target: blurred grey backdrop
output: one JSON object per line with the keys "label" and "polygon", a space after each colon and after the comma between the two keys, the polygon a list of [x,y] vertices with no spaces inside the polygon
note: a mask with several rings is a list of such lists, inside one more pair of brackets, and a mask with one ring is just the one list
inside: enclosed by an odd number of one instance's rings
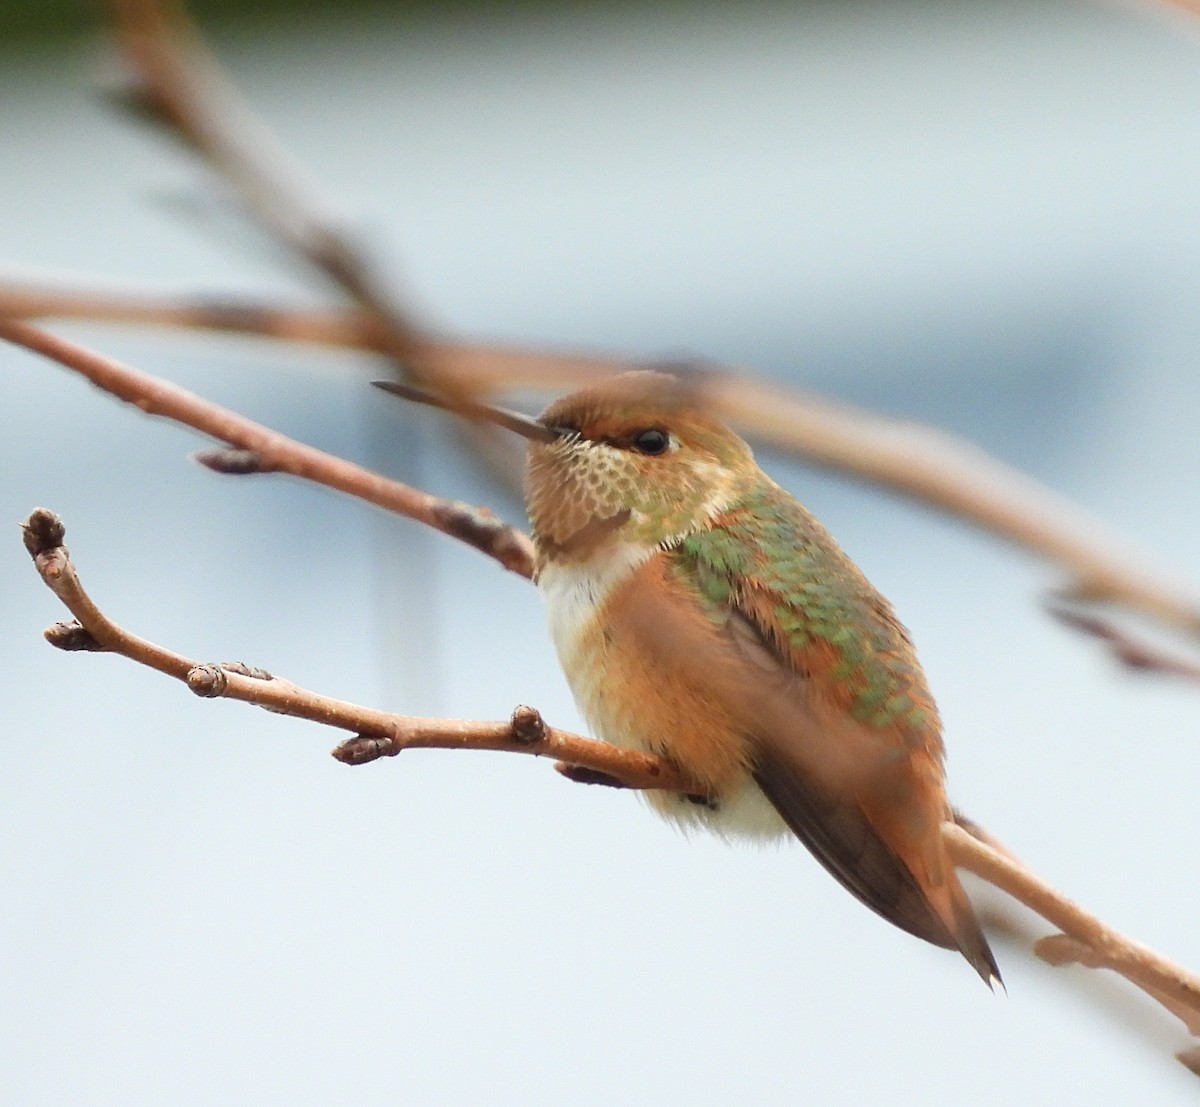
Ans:
{"label": "blurred grey backdrop", "polygon": [[[1200,24],[1157,8],[1086,3],[872,2],[797,5],[429,8],[304,5],[209,24],[216,47],[255,106],[394,265],[395,278],[430,319],[469,335],[654,357],[692,355],[744,363],[781,379],[960,432],[1070,495],[1181,569],[1196,571],[1200,328]],[[1009,993],[990,997],[960,960],[894,932],[848,898],[798,847],[762,851],[679,837],[629,796],[568,785],[542,764],[515,757],[418,752],[352,771],[326,757],[332,733],[226,703],[208,703],[122,660],[54,653],[38,636],[62,612],[30,568],[14,527],[0,551],[0,659],[5,675],[0,752],[0,1086],[12,1104],[1059,1104],[1192,1103],[1197,1079],[1170,1058],[1183,1035],[1148,1006],[1080,970],[1051,970],[1000,944]],[[527,701],[564,726],[580,728],[531,587],[456,544],[294,481],[220,479],[185,460],[199,440],[119,406],[48,363],[4,347],[0,515],[13,524],[39,503],[61,512],[82,577],[106,610],[134,630],[202,659],[238,657],[336,695],[414,712],[497,719]],[[952,796],[1049,878],[1114,925],[1198,968],[1194,864],[1200,706],[1192,689],[1125,674],[1038,611],[1055,574],[960,523],[764,452],[764,464],[826,521],[911,626],[947,719]],[[176,148],[112,115],[93,93],[102,54],[90,40],[13,33],[0,47],[0,253],[5,274],[75,271],[153,288],[322,298],[324,291],[213,201],[211,182]],[[439,415],[394,406],[366,387],[371,359],[232,339],[71,324],[64,331],[306,440],[520,520],[520,504],[460,454]]]}

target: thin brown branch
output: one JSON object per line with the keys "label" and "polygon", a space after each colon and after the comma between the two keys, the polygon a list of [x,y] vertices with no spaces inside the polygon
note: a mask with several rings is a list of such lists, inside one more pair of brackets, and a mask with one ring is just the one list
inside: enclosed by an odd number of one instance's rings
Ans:
{"label": "thin brown branch", "polygon": [[936,506],[952,515],[967,519],[1058,566],[1068,574],[1063,591],[1078,598],[1107,599],[1153,615],[1194,634],[1200,634],[1200,602],[1144,554],[1133,549],[1077,504],[964,440],[927,426],[888,419],[812,395],[794,394],[766,382],[715,377],[709,389],[717,409],[747,431],[839,471],[859,476]]}
{"label": "thin brown branch", "polygon": [[946,822],[942,831],[955,863],[1011,895],[1088,951],[1087,959],[1081,955],[1050,963],[1066,963],[1071,959],[1114,970],[1158,1000],[1185,1023],[1193,1033],[1200,1033],[1200,977],[1118,932],[1091,915],[997,847],[973,836],[965,827]]}
{"label": "thin brown branch", "polygon": [[63,542],[66,530],[57,515],[38,507],[22,525],[24,543],[43,581],[75,617],[78,631],[74,631],[71,624],[56,624],[46,631],[46,639],[56,647],[71,650],[83,649],[118,653],[142,665],[178,679],[184,679],[192,664],[188,659],[122,630],[106,618],[83,589]]}
{"label": "thin brown branch", "polygon": [[[1048,964],[1058,967],[1076,964],[1093,969],[1109,969],[1129,978],[1129,974],[1110,962],[1093,948],[1081,940],[1062,933],[1056,933],[1038,939],[1033,946],[1035,954]],[[1191,1034],[1200,1034],[1200,1013],[1195,1006],[1181,1001],[1176,997],[1166,993],[1157,986],[1157,980],[1152,978],[1149,982],[1133,982],[1144,992],[1182,1021]]]}
{"label": "thin brown branch", "polygon": [[23,524],[24,540],[40,576],[77,621],[73,624],[55,624],[46,635],[51,643],[65,649],[64,637],[85,635],[94,644],[88,647],[119,655],[182,681],[201,698],[232,698],[278,713],[347,731],[357,735],[336,747],[334,757],[354,765],[414,748],[493,750],[547,757],[609,778],[630,789],[665,788],[692,792],[696,788],[670,763],[548,726],[534,709],[519,706],[506,723],[412,717],[381,711],[316,693],[260,670],[237,663],[204,664],[136,636],[109,619],[86,593],[64,545],[65,529],[56,514],[39,507]]}
{"label": "thin brown branch", "polygon": [[181,4],[167,0],[107,0],[113,15],[114,36],[127,69],[126,97],[137,109],[162,123],[211,166],[233,187],[251,213],[274,237],[323,274],[379,322],[378,342],[397,363],[414,367],[420,363],[426,337],[392,295],[387,282],[379,277],[369,252],[352,235],[303,170],[248,108],[200,37]]}
{"label": "thin brown branch", "polygon": [[1168,652],[1140,639],[1101,615],[1051,600],[1045,605],[1049,613],[1066,626],[1095,638],[1106,646],[1116,660],[1122,665],[1137,672],[1147,672],[1200,682],[1200,665],[1197,661]]}
{"label": "thin brown branch", "polygon": [[[1089,968],[1108,969],[1127,979],[1184,1024],[1190,1034],[1200,1036],[1199,978],[1101,923],[1027,869],[1001,841],[975,821],[955,810],[953,827],[948,823],[942,828],[951,856],[959,866],[977,874],[1064,931],[1037,939],[1025,935],[1036,955],[1051,966],[1079,964]],[[1189,1049],[1176,1056],[1190,1067]],[[1010,933],[1015,937],[1019,932],[1014,920],[1009,919]],[[1053,916],[1041,907],[1053,904]],[[1119,958],[1110,956],[1113,949],[1119,951]]]}
{"label": "thin brown branch", "polygon": [[[418,521],[480,550],[512,571],[529,578],[533,570],[533,548],[527,536],[481,509],[436,497],[289,438],[181,388],[26,323],[0,318],[0,338],[21,345],[77,372],[102,389],[152,415],[163,417],[193,428],[249,455],[243,455],[243,472],[282,472],[321,484]],[[229,472],[234,469],[209,458],[210,466]]]}
{"label": "thin brown branch", "polygon": [[169,296],[158,293],[89,288],[11,279],[0,281],[0,316],[28,320],[56,318],[218,331],[269,338],[277,340],[383,352],[378,323],[371,313],[360,308],[295,308],[231,297],[214,297],[210,295]]}
{"label": "thin brown branch", "polygon": [[[453,393],[459,386],[436,351],[433,337],[410,316],[380,270],[373,253],[323,199],[315,185],[252,112],[203,41],[179,0],[107,0],[113,15],[114,37],[127,69],[127,100],[176,135],[232,187],[252,215],[275,239],[326,277],[366,313],[371,346],[390,358],[398,373]],[[465,423],[457,428],[466,442],[515,488],[520,487],[520,471],[511,454],[494,448],[499,432],[493,427]]]}

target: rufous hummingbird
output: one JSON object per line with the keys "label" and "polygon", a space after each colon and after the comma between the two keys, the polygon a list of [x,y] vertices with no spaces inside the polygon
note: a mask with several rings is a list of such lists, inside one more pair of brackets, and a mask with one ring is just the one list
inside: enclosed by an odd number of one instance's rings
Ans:
{"label": "rufous hummingbird", "polygon": [[758,467],[747,444],[697,403],[685,383],[664,373],[627,373],[558,399],[534,422],[504,412],[505,425],[527,436],[526,497],[537,553],[536,582],[546,601],[553,641],[577,704],[597,737],[668,759],[702,787],[698,794],[647,793],[657,811],[683,826],[700,825],[727,836],[778,836],[792,832],[845,888],[889,922],[936,945],[959,950],[987,983],[1000,982],[999,970],[946,849],[939,827],[953,817],[944,788],[941,721],[908,633],[887,603],[813,515]]}

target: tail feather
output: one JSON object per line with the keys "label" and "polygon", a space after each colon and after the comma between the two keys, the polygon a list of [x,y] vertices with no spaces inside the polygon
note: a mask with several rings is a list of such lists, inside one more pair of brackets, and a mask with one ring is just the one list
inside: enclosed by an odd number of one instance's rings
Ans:
{"label": "tail feather", "polygon": [[938,893],[930,896],[930,902],[947,929],[953,948],[957,948],[988,986],[993,989],[998,983],[1003,989],[1003,982],[997,963],[974,910],[952,867],[947,866],[945,880]]}
{"label": "tail feather", "polygon": [[830,873],[861,902],[894,925],[936,946],[959,951],[989,987],[1002,982],[999,969],[970,903],[943,848],[931,872],[918,874],[854,801],[828,795],[783,760],[762,757],[754,778],[795,834]]}

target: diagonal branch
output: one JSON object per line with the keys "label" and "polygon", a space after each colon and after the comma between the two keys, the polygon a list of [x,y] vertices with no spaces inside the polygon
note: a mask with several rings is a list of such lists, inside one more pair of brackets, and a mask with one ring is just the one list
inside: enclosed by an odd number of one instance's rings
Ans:
{"label": "diagonal branch", "polygon": [[1114,621],[1065,603],[1051,599],[1045,606],[1050,615],[1069,628],[1083,632],[1105,645],[1118,663],[1135,672],[1148,672],[1200,682],[1200,661],[1169,652],[1128,632]]}
{"label": "diagonal branch", "polygon": [[315,693],[266,672],[237,663],[203,664],[129,633],[103,614],[85,591],[63,542],[66,530],[57,515],[40,507],[22,524],[25,544],[43,581],[73,615],[76,622],[55,624],[46,631],[47,641],[61,649],[114,653],[184,682],[202,698],[230,698],[257,705],[271,711],[348,731],[358,735],[335,748],[334,755],[348,764],[359,764],[413,748],[480,749],[553,757],[565,763],[568,776],[575,767],[630,789],[663,788],[686,791],[696,790],[679,771],[664,761],[547,726],[535,710],[519,706],[508,723],[420,718],[381,711]]}
{"label": "diagonal branch", "polygon": [[533,551],[529,537],[482,509],[437,497],[296,441],[178,387],[28,324],[0,318],[0,338],[13,342],[71,368],[102,389],[152,415],[163,417],[193,428],[226,444],[235,450],[201,451],[196,458],[208,467],[226,473],[281,472],[319,483],[428,525],[487,554],[512,571],[527,577],[532,575]]}
{"label": "diagonal branch", "polygon": [[[438,352],[432,335],[411,317],[381,271],[372,251],[333,210],[308,176],[253,113],[204,42],[180,0],[107,0],[113,19],[114,38],[126,67],[125,100],[179,138],[232,187],[249,212],[275,239],[343,292],[363,313],[372,346],[390,359],[397,372],[419,382],[434,382],[449,394],[461,388],[451,374],[452,367]],[[461,424],[457,429],[468,444],[516,487],[521,479],[510,455],[497,448],[498,431],[485,425]]]}
{"label": "diagonal branch", "polygon": [[0,280],[0,315],[28,321],[49,318],[93,320],[103,322],[216,331],[341,348],[385,352],[378,337],[379,328],[372,314],[361,308],[300,308],[236,297],[226,297],[200,293],[184,296],[129,289],[102,289],[12,275]]}
{"label": "diagonal branch", "polygon": [[[1052,936],[1035,944],[1035,952],[1052,964],[1066,964],[1074,961],[1114,971],[1146,992],[1184,1022],[1190,1032],[1200,1036],[1200,978],[1149,948],[1115,931],[1040,879],[995,844],[983,841],[986,831],[976,837],[969,825],[943,824],[943,835],[957,864],[1012,895],[1060,930],[1075,946],[1070,953]],[[1020,896],[1011,889],[1019,886]]]}
{"label": "diagonal branch", "polygon": [[128,103],[171,131],[230,183],[251,213],[275,238],[324,275],[377,319],[379,344],[400,364],[419,363],[426,338],[390,292],[387,282],[378,275],[371,256],[324,200],[307,174],[249,109],[204,43],[181,4],[168,0],[107,0],[113,16],[115,41],[126,64],[126,86],[121,90]]}
{"label": "diagonal branch", "polygon": [[953,516],[962,517],[1038,555],[1068,573],[1062,591],[1073,598],[1088,600],[1108,599],[1155,616],[1200,637],[1200,599],[1077,504],[1038,481],[991,456],[974,444],[932,427],[891,419],[811,394],[789,391],[765,381],[714,376],[705,392],[718,411],[753,434],[835,470],[868,480],[934,505]]}

